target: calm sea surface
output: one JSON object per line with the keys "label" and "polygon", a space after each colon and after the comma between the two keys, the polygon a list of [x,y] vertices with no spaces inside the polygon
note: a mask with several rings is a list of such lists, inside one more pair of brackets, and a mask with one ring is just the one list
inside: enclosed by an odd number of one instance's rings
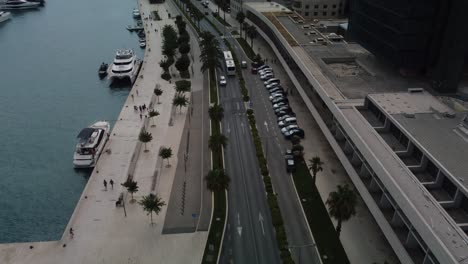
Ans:
{"label": "calm sea surface", "polygon": [[36,11],[14,13],[10,21],[0,24],[0,242],[42,241],[59,239],[74,209],[89,176],[89,172],[77,172],[71,167],[76,134],[84,127],[100,119],[110,120],[114,123],[128,94],[129,89],[110,89],[106,80],[99,80],[97,70],[102,61],[111,62],[117,48],[134,48],[141,59],[143,53],[138,46],[138,37],[126,31],[125,26],[133,23],[132,10],[136,5],[135,0],[47,0],[46,5]]}

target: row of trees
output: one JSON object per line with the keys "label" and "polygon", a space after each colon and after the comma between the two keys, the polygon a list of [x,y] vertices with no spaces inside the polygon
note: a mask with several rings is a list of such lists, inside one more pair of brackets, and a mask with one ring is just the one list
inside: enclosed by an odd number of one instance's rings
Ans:
{"label": "row of trees", "polygon": [[178,50],[181,55],[175,64],[176,69],[180,72],[181,77],[187,78],[191,76],[188,71],[190,64],[190,60],[188,54],[190,51],[190,36],[186,29],[186,23],[183,19],[181,15],[177,15],[176,18],[175,23],[177,27],[179,35],[177,42],[178,46]]}
{"label": "row of trees", "polygon": [[243,34],[242,34],[244,31],[244,38],[247,42],[247,37],[251,38],[250,39],[251,47],[253,50],[253,39],[257,38],[258,32],[255,26],[253,25],[249,25],[248,23],[244,22],[246,17],[244,13],[242,12],[238,12],[236,16],[236,19],[240,26],[240,36],[242,37]]}
{"label": "row of trees", "polygon": [[[357,202],[357,197],[356,193],[352,190],[348,184],[343,185],[338,185],[337,190],[330,193],[328,198],[326,201],[330,215],[337,220],[337,225],[336,230],[339,236],[341,232],[342,223],[347,221],[357,213],[355,209]],[[316,179],[319,172],[323,171],[323,167],[324,163],[319,156],[316,156],[311,159],[309,159],[308,168],[312,173],[313,183],[316,184]],[[300,138],[294,135],[291,140],[292,144],[292,152],[295,157],[302,161],[304,148],[300,143]]]}

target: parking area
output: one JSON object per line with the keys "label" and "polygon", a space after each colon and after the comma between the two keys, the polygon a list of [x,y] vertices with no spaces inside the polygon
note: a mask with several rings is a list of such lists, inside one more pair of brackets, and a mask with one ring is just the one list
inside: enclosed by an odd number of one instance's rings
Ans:
{"label": "parking area", "polygon": [[[296,128],[293,123],[282,127],[277,123],[277,127],[269,129],[268,133],[275,137],[282,154],[292,145],[282,138],[287,139],[288,132],[298,128],[302,130],[304,134],[301,144],[304,148],[304,159],[307,161],[318,155],[324,163],[323,171],[319,173],[316,184],[323,201],[327,199],[330,192],[334,191],[339,184],[352,183],[319,127],[306,107],[280,63],[269,46],[260,37],[255,40],[255,44],[264,59],[271,69],[274,77],[280,80],[280,84],[275,87],[265,88],[262,80],[258,79],[263,75],[258,75],[257,79],[263,83],[258,86],[263,86],[265,91],[251,96],[268,97],[268,101],[272,102],[269,97],[286,99],[276,99],[277,106],[270,106],[274,111],[281,108],[283,112],[279,116],[295,117]],[[359,198],[356,216],[344,224],[340,239],[351,263],[394,263],[400,263],[363,201]],[[286,174],[287,165],[282,161],[283,170]],[[358,237],[360,243],[354,243]],[[257,120],[259,126],[263,121]],[[271,120],[272,123],[282,120]],[[280,89],[271,91],[279,86]],[[284,95],[271,95],[277,93]],[[255,110],[257,115],[259,111]],[[283,131],[279,132],[284,127]]]}

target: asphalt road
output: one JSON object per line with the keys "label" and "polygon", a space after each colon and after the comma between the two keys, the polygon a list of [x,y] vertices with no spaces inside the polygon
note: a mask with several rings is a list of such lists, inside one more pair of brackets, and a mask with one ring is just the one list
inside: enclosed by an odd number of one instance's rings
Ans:
{"label": "asphalt road", "polygon": [[[236,81],[234,76],[229,77],[222,71],[217,74],[227,76],[228,81],[227,85],[219,89],[220,104],[224,107],[224,118],[222,122],[223,133],[228,139],[228,145],[225,151],[225,169],[231,180],[229,191],[229,210],[225,238],[220,260],[221,263],[280,263],[280,258],[270,214],[266,199],[266,194],[260,173],[253,142],[238,81]],[[207,30],[219,37],[217,31],[213,29],[209,23],[203,20],[200,24],[203,30]],[[220,37],[220,45],[222,50],[228,50]],[[197,1],[198,9],[203,10],[202,6]]]}
{"label": "asphalt road", "polygon": [[[277,196],[284,222],[291,253],[296,263],[321,263],[314,244],[298,198],[295,190],[291,175],[286,172],[284,157],[284,153],[286,149],[291,148],[291,143],[285,140],[278,127],[276,118],[269,100],[269,95],[258,75],[251,74],[248,70],[244,70],[243,76],[245,80],[255,114],[260,135],[263,141],[263,145],[266,155],[274,189],[278,196]],[[249,61],[239,44],[233,38],[228,38],[228,40],[235,51],[239,61],[244,60]],[[288,77],[279,64],[272,65],[277,76],[281,76]],[[222,30],[222,25],[213,17],[212,20]],[[228,35],[230,31],[226,30]]]}

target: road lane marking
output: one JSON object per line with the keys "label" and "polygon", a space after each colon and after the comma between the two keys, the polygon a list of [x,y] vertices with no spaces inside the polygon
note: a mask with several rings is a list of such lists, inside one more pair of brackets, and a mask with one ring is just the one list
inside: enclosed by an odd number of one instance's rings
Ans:
{"label": "road lane marking", "polygon": [[265,235],[264,224],[263,226],[264,219],[260,211],[259,213],[259,221],[261,225],[263,235]]}

